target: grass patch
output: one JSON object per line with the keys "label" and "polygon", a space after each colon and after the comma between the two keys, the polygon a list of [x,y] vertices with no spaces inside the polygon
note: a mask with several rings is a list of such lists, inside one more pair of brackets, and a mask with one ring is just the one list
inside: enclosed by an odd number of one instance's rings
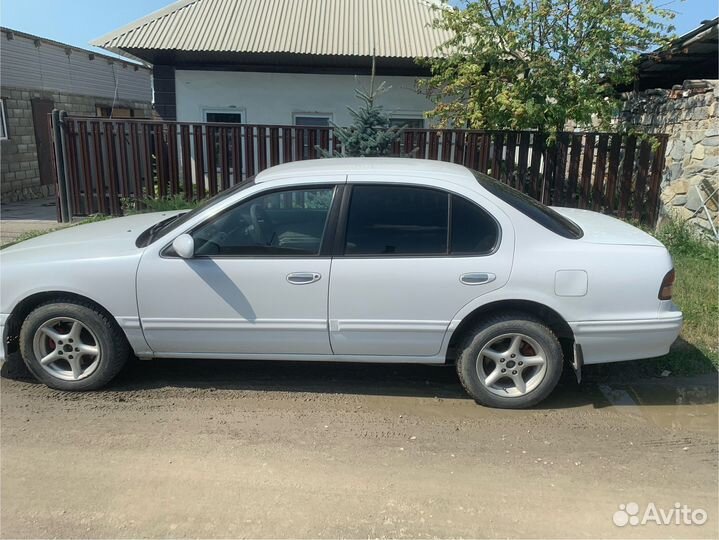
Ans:
{"label": "grass patch", "polygon": [[657,238],[666,245],[673,257],[677,277],[674,289],[673,301],[680,307],[684,315],[684,325],[680,336],[670,353],[658,362],[663,368],[678,374],[692,374],[719,369],[719,247],[714,243],[698,238],[687,224],[678,222],[668,222],[656,234]]}
{"label": "grass patch", "polygon": [[169,211],[176,210],[192,209],[198,206],[202,201],[193,199],[189,201],[185,199],[184,194],[177,194],[157,198],[145,197],[141,199],[127,198],[121,201],[123,212],[126,215],[141,213]]}

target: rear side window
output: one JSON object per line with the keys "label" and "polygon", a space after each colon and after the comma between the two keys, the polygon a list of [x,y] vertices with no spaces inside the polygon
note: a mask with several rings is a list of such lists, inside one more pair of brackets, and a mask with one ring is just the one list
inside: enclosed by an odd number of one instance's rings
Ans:
{"label": "rear side window", "polygon": [[486,254],[492,252],[499,240],[499,228],[497,222],[484,210],[470,201],[456,195],[452,195],[452,202],[451,211],[452,215],[451,224],[451,254]]}
{"label": "rear side window", "polygon": [[442,255],[448,252],[448,230],[449,198],[448,194],[435,190],[409,186],[385,186],[355,185],[352,191],[346,232],[345,255]]}
{"label": "rear side window", "polygon": [[478,182],[491,193],[547,229],[561,236],[571,239],[577,239],[583,237],[583,231],[578,225],[533,198],[487,176],[481,173],[473,171]]}

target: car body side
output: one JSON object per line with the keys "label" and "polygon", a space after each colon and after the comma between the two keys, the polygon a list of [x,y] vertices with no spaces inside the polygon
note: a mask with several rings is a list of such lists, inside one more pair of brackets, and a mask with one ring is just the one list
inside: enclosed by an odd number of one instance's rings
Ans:
{"label": "car body side", "polygon": [[[553,233],[480,186],[467,169],[453,168],[445,172],[360,170],[350,174],[300,173],[290,168],[215,205],[144,248],[135,246],[135,240],[143,230],[172,213],[131,216],[67,229],[21,243],[0,252],[0,318],[4,338],[15,334],[27,307],[51,295],[63,294],[86,298],[111,314],[125,333],[135,354],[144,359],[159,356],[148,344],[143,332],[137,294],[138,272],[142,272],[142,259],[156,257],[176,237],[227,208],[271,189],[318,185],[355,185],[365,183],[392,183],[435,188],[468,198],[491,214],[501,226],[501,245],[511,257],[506,278],[490,286],[467,286],[471,292],[456,307],[454,315],[440,322],[443,328],[440,349],[432,355],[360,354],[245,354],[241,351],[227,357],[299,360],[444,363],[452,356],[452,345],[474,317],[505,309],[526,309],[549,313],[555,318],[553,330],[578,345],[585,364],[653,357],[665,354],[681,329],[681,313],[670,301],[657,298],[662,279],[673,266],[666,248],[649,237],[621,244],[593,236],[573,240]],[[465,266],[484,272],[482,256],[455,257],[465,261]],[[423,303],[422,291],[407,302]],[[189,352],[183,356],[204,356]],[[335,254],[332,260],[344,258]]]}

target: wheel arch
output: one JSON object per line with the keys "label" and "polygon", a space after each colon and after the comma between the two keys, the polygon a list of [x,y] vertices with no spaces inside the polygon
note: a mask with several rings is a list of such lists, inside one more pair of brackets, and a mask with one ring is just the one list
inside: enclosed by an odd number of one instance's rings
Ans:
{"label": "wheel arch", "polygon": [[105,315],[110,321],[115,322],[115,317],[103,306],[99,302],[81,294],[67,291],[57,290],[47,291],[36,292],[24,298],[16,304],[10,313],[6,321],[3,339],[7,347],[7,353],[13,353],[19,349],[19,342],[20,330],[24,321],[31,312],[39,306],[53,300],[66,300],[71,302],[75,301],[83,304],[90,305]]}
{"label": "wheel arch", "polygon": [[555,334],[560,341],[566,357],[567,349],[571,352],[571,347],[574,342],[574,335],[572,329],[562,315],[552,308],[539,302],[528,300],[503,299],[487,303],[476,308],[465,316],[450,337],[446,355],[446,363],[453,363],[456,359],[458,352],[458,347],[465,335],[475,327],[482,319],[502,313],[520,313],[536,317],[547,325]]}

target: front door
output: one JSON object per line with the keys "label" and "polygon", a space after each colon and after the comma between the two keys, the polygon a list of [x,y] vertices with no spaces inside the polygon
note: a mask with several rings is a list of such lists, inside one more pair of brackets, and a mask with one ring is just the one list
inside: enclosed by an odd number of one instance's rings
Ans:
{"label": "front door", "polygon": [[504,285],[508,280],[512,264],[514,239],[510,224],[502,217],[504,228],[489,212],[463,196],[419,185],[379,184],[352,184],[344,236],[343,246],[333,262],[330,289],[330,333],[333,352],[337,355],[431,357],[440,352],[444,336],[454,315],[470,301]]}
{"label": "front door", "polygon": [[168,248],[159,253],[145,253],[138,269],[137,291],[142,327],[149,346],[158,355],[198,355],[222,357],[235,357],[271,354],[312,355],[330,355],[327,319],[329,275],[331,260],[321,250],[335,188],[311,186],[257,195],[230,208],[190,231],[195,243],[195,258],[181,259]]}

